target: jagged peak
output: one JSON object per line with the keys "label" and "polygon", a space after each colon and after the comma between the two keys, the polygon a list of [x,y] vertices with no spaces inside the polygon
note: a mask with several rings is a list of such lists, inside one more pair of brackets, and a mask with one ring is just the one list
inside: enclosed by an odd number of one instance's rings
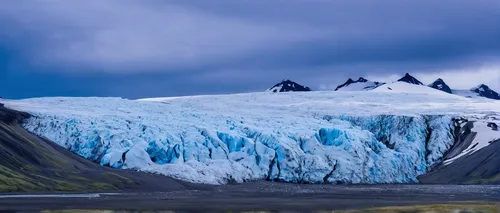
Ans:
{"label": "jagged peak", "polygon": [[488,86],[484,84],[481,84],[476,87],[471,88],[470,91],[477,93],[480,96],[492,99],[499,100],[500,100],[500,96],[497,92],[493,90]]}
{"label": "jagged peak", "polygon": [[480,84],[475,88],[488,88],[490,87],[484,84]]}
{"label": "jagged peak", "polygon": [[417,79],[408,73],[406,73],[403,77],[398,80],[398,81],[403,82],[409,83],[411,84],[422,85],[424,84]]}
{"label": "jagged peak", "polygon": [[447,85],[443,79],[439,78],[432,83],[428,85],[429,87],[446,92],[450,94],[452,94],[452,92],[451,88]]}
{"label": "jagged peak", "polygon": [[486,90],[490,89],[487,85],[483,84],[479,84],[478,86],[474,87],[473,87],[469,90],[472,91],[478,90],[482,88],[482,89],[486,89]]}
{"label": "jagged peak", "polygon": [[281,92],[300,91],[312,91],[309,87],[301,86],[303,85],[299,84],[296,82],[289,79],[283,79],[281,82],[275,85],[266,91],[277,92]]}
{"label": "jagged peak", "polygon": [[436,79],[433,83],[429,84],[431,85],[436,84],[446,84],[444,80],[441,78]]}

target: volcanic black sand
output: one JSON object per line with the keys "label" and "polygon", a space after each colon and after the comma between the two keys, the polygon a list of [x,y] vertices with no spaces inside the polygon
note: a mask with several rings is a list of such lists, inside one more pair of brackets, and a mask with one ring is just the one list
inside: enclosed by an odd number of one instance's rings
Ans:
{"label": "volcanic black sand", "polygon": [[485,202],[500,202],[500,186],[480,186],[476,185],[466,186],[448,185],[444,186],[438,185],[382,185],[362,186],[281,184],[268,182],[255,182],[243,184],[212,187],[196,190],[185,190],[166,192],[133,193],[117,195],[102,195],[97,198],[17,198],[13,199],[7,198],[0,198],[0,211],[7,210],[14,212],[37,212],[43,210],[86,209],[127,210],[168,210],[178,212],[212,212],[269,211],[306,212],[324,210],[361,209],[376,207],[393,206],[408,206],[428,204],[449,204]]}
{"label": "volcanic black sand", "polygon": [[[31,134],[21,127],[20,122],[31,115],[15,111],[0,106],[0,193],[0,212],[36,212],[44,210],[78,209],[129,210],[173,210],[177,212],[220,212],[250,210],[283,210],[295,212],[308,212],[314,210],[360,209],[375,207],[409,205],[454,203],[461,202],[500,202],[500,186],[476,185],[362,185],[349,186],[341,185],[314,185],[259,182],[220,186],[201,185],[188,183],[162,176],[133,171],[119,170],[104,167],[82,158],[49,141]],[[437,167],[433,174],[421,179],[430,182],[447,178],[460,181],[460,177],[471,175],[469,171],[485,171],[481,179],[498,176],[498,156],[491,150],[486,153],[482,151],[476,152],[485,157],[473,162],[479,167],[483,163],[497,170],[482,168],[478,170],[472,165],[468,165],[464,172],[459,172],[461,167]],[[19,198],[5,197],[4,195],[54,194],[55,191],[64,191],[64,193],[100,192],[120,194],[99,194],[99,197],[89,198]],[[497,144],[488,147],[499,148]],[[449,171],[445,168],[454,168]]]}

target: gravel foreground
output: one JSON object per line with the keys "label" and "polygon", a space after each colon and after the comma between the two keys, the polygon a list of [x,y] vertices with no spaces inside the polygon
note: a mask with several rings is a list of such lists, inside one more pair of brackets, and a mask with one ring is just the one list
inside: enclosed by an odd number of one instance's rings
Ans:
{"label": "gravel foreground", "polygon": [[0,212],[61,212],[55,210],[82,210],[77,212],[101,212],[92,210],[121,210],[112,212],[160,212],[164,211],[179,212],[242,212],[253,211],[286,212],[312,212],[338,210],[364,209],[377,207],[398,206],[406,206],[438,204],[489,203],[500,203],[500,186],[476,185],[355,185],[351,186],[339,185],[308,185],[262,182],[254,182],[242,184],[219,186],[201,186],[197,189],[166,192],[146,192],[111,194],[101,193],[97,197],[83,198],[46,197],[32,198],[0,198]]}

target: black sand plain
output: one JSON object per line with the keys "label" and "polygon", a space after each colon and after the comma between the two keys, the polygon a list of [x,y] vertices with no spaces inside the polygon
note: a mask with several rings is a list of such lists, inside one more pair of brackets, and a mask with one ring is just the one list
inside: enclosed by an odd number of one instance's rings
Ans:
{"label": "black sand plain", "polygon": [[393,206],[408,206],[438,204],[465,204],[488,203],[500,203],[500,186],[480,185],[351,185],[305,185],[265,182],[254,182],[234,185],[194,187],[190,189],[158,192],[122,192],[125,194],[109,195],[103,194],[96,198],[0,198],[0,212],[59,212],[53,210],[70,210],[81,209],[77,212],[94,212],[92,210],[118,210],[115,212],[153,212],[158,211],[187,212],[316,212],[338,210],[351,210]]}

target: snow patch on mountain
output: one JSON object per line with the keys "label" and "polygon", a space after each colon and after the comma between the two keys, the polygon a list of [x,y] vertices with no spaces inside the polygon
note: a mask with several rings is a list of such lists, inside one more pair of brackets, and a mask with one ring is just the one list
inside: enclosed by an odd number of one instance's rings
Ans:
{"label": "snow patch on mountain", "polygon": [[385,83],[370,81],[364,78],[360,77],[359,79],[355,81],[350,78],[343,84],[336,87],[335,91],[364,91],[371,90],[378,87],[379,86],[385,84]]}
{"label": "snow patch on mountain", "polygon": [[473,154],[475,152],[487,146],[492,142],[496,140],[500,139],[500,132],[498,128],[494,128],[494,126],[498,126],[499,121],[496,116],[487,116],[480,119],[477,118],[473,120],[473,127],[471,131],[477,133],[476,136],[470,145],[466,149],[456,156],[452,158],[445,160],[443,164],[448,165],[452,163],[456,160],[464,156]]}
{"label": "snow patch on mountain", "polygon": [[312,92],[308,93],[284,93],[278,96],[268,93],[259,93],[149,99],[140,101],[112,98],[47,98],[5,101],[7,107],[28,112],[35,115],[23,124],[30,131],[53,141],[79,155],[106,166],[125,169],[135,169],[162,174],[193,182],[219,184],[263,179],[290,182],[317,183],[401,183],[416,182],[416,177],[423,173],[439,160],[452,144],[451,129],[451,118],[458,115],[486,114],[493,112],[500,113],[500,108],[495,103],[461,98],[440,92],[449,96],[378,92],[339,93],[335,92]]}
{"label": "snow patch on mountain", "polygon": [[[410,93],[431,94],[441,94],[437,92],[424,87],[424,84],[407,72],[404,76],[395,82],[387,84],[386,83],[374,82],[368,80],[361,77],[355,81],[350,78],[343,84],[339,85],[334,91],[369,91],[374,90],[378,92]],[[439,78],[435,81],[427,86],[427,87],[450,94],[468,98],[472,98],[500,100],[500,94],[490,88],[486,85],[482,84],[469,90],[460,90],[452,89],[445,83],[443,79]]]}
{"label": "snow patch on mountain", "polygon": [[445,92],[421,85],[411,84],[404,82],[400,82],[399,81],[392,83],[383,85],[371,91],[376,92],[402,93],[409,94],[427,94],[435,96],[443,96],[460,98],[460,97],[445,93]]}

